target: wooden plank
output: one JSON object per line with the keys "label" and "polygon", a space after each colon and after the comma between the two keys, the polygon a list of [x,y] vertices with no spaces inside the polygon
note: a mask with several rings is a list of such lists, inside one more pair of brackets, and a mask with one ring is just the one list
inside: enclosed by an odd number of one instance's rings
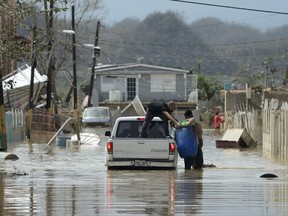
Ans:
{"label": "wooden plank", "polygon": [[216,140],[216,147],[219,148],[238,148],[239,146],[238,142],[234,141],[222,140]]}
{"label": "wooden plank", "polygon": [[246,129],[238,129],[232,128],[234,129],[227,129],[221,140],[216,140],[216,147],[246,147],[255,146],[256,144],[256,142],[255,142],[247,131]]}

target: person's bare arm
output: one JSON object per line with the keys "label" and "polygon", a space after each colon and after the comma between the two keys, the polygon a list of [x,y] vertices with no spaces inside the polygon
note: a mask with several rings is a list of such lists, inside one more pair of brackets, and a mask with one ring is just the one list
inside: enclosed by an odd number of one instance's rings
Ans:
{"label": "person's bare arm", "polygon": [[169,112],[165,111],[163,111],[164,115],[172,122],[173,122],[173,123],[177,129],[178,128],[180,127],[180,124],[176,121],[174,117],[169,114]]}
{"label": "person's bare arm", "polygon": [[192,126],[195,121],[195,119],[193,116],[192,118],[186,119],[187,123],[187,126]]}

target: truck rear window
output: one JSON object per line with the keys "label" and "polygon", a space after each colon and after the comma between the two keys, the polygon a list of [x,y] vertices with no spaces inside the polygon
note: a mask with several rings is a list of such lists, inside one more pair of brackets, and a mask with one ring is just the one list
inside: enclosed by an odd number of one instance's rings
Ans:
{"label": "truck rear window", "polygon": [[[143,123],[143,121],[123,121],[119,122],[117,130],[116,137],[124,137],[139,138]],[[147,134],[148,136],[148,138],[164,138],[164,131],[163,126],[162,128],[163,122],[161,121],[152,121],[148,128]]]}

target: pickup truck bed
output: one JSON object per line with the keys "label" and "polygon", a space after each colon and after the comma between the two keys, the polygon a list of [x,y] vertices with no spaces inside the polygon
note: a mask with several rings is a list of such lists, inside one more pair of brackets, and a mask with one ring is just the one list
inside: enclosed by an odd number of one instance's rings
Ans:
{"label": "pickup truck bed", "polygon": [[135,116],[133,117],[121,117],[116,120],[112,132],[106,132],[106,134],[109,138],[106,147],[106,165],[108,169],[115,168],[172,168],[172,169],[176,168],[178,160],[178,153],[176,147],[175,140],[170,138],[165,138],[161,120],[158,118],[154,118],[149,128],[148,134],[148,138],[139,138],[139,134],[141,130],[144,121],[144,117]]}

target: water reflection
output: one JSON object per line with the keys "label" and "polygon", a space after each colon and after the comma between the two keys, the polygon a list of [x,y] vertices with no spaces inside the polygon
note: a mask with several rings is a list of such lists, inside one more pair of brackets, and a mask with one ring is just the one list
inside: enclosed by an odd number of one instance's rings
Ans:
{"label": "water reflection", "polygon": [[197,215],[199,209],[201,209],[202,187],[202,177],[203,171],[201,170],[185,170],[181,172],[180,171],[177,173],[177,177],[174,184],[175,186],[175,194],[174,209],[173,213],[177,214],[176,215],[180,214],[189,215]]}
{"label": "water reflection", "polygon": [[145,170],[143,171],[111,171],[107,172],[107,209],[109,209],[109,213],[114,213],[126,215],[170,215],[174,212],[175,192],[175,179],[176,171],[149,171]]}

